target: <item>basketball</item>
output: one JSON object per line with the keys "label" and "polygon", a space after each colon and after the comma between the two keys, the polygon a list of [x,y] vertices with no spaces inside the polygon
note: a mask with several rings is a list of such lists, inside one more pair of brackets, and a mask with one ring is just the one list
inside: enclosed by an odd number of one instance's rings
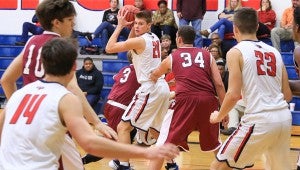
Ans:
{"label": "basketball", "polygon": [[140,10],[136,7],[132,5],[127,5],[123,6],[120,10],[121,13],[123,13],[123,10],[125,14],[125,11],[128,11],[127,15],[125,17],[126,21],[131,22],[135,20],[135,14],[137,14]]}

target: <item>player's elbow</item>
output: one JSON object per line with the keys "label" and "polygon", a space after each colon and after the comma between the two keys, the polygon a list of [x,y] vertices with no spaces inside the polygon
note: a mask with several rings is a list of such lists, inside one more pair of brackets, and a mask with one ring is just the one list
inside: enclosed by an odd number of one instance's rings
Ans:
{"label": "player's elbow", "polygon": [[111,46],[106,46],[105,51],[105,52],[110,53],[114,53],[113,48],[109,47]]}

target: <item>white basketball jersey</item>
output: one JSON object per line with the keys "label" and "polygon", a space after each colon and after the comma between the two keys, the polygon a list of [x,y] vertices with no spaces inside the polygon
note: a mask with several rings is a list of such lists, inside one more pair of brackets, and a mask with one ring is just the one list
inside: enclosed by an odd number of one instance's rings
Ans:
{"label": "white basketball jersey", "polygon": [[242,53],[244,64],[242,72],[243,79],[242,94],[246,109],[244,113],[257,113],[265,111],[276,110],[286,108],[288,107],[287,103],[284,99],[283,93],[281,92],[282,86],[282,74],[283,62],[280,53],[274,48],[262,42],[258,41],[242,41],[234,47]]}
{"label": "white basketball jersey", "polygon": [[138,82],[141,83],[148,81],[149,81],[149,76],[151,72],[152,71],[158,67],[161,62],[161,47],[159,38],[154,34],[152,33],[146,33],[141,36],[145,40],[146,44],[145,50],[140,54],[136,54],[133,50],[132,52],[133,58],[133,64],[135,69]]}
{"label": "white basketball jersey", "polygon": [[2,133],[0,155],[0,169],[11,169],[18,170],[16,169],[47,170],[57,170],[59,166],[58,162],[65,139],[65,135],[67,131],[66,127],[62,125],[58,111],[59,102],[63,96],[69,93],[65,87],[58,83],[37,81],[23,87],[23,88],[15,92],[7,103],[6,108],[5,120]]}

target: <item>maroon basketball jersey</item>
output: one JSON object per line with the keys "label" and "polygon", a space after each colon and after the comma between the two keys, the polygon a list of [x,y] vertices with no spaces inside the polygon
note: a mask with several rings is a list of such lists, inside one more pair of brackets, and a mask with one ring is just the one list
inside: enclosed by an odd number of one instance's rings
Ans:
{"label": "maroon basketball jersey", "polygon": [[211,77],[211,66],[210,68],[211,62],[210,53],[207,51],[200,48],[190,47],[189,48],[185,47],[186,48],[180,48],[176,50],[176,51],[172,53],[172,72],[174,73],[176,82],[176,95],[187,95],[192,94],[194,95],[198,93],[200,94],[215,95],[215,91]]}
{"label": "maroon basketball jersey", "polygon": [[139,88],[140,84],[138,83],[133,65],[131,63],[131,65],[123,67],[114,77],[115,82],[109,94],[108,99],[108,100],[112,100],[122,104],[128,106],[132,99],[135,94],[135,91]]}
{"label": "maroon basketball jersey", "polygon": [[44,69],[41,62],[41,53],[42,47],[46,42],[55,37],[59,37],[59,35],[52,32],[47,32],[47,31],[43,33],[44,34],[34,36],[28,41],[25,47],[24,53],[23,56],[23,81],[24,85],[35,81],[42,78],[44,75]]}

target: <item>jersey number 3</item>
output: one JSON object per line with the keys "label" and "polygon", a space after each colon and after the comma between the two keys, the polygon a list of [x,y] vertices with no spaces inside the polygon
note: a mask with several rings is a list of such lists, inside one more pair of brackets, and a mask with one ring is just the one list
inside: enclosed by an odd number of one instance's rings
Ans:
{"label": "jersey number 3", "polygon": [[265,75],[272,76],[272,77],[276,76],[276,59],[274,53],[270,52],[267,52],[263,53],[260,51],[255,51],[255,55],[257,58],[256,64],[257,66],[257,71],[258,75]]}
{"label": "jersey number 3", "polygon": [[23,114],[23,117],[28,117],[26,124],[31,124],[32,121],[41,103],[46,96],[46,94],[41,95],[37,95],[27,94],[25,96],[19,105],[10,122],[10,124],[16,124],[21,114]]}

